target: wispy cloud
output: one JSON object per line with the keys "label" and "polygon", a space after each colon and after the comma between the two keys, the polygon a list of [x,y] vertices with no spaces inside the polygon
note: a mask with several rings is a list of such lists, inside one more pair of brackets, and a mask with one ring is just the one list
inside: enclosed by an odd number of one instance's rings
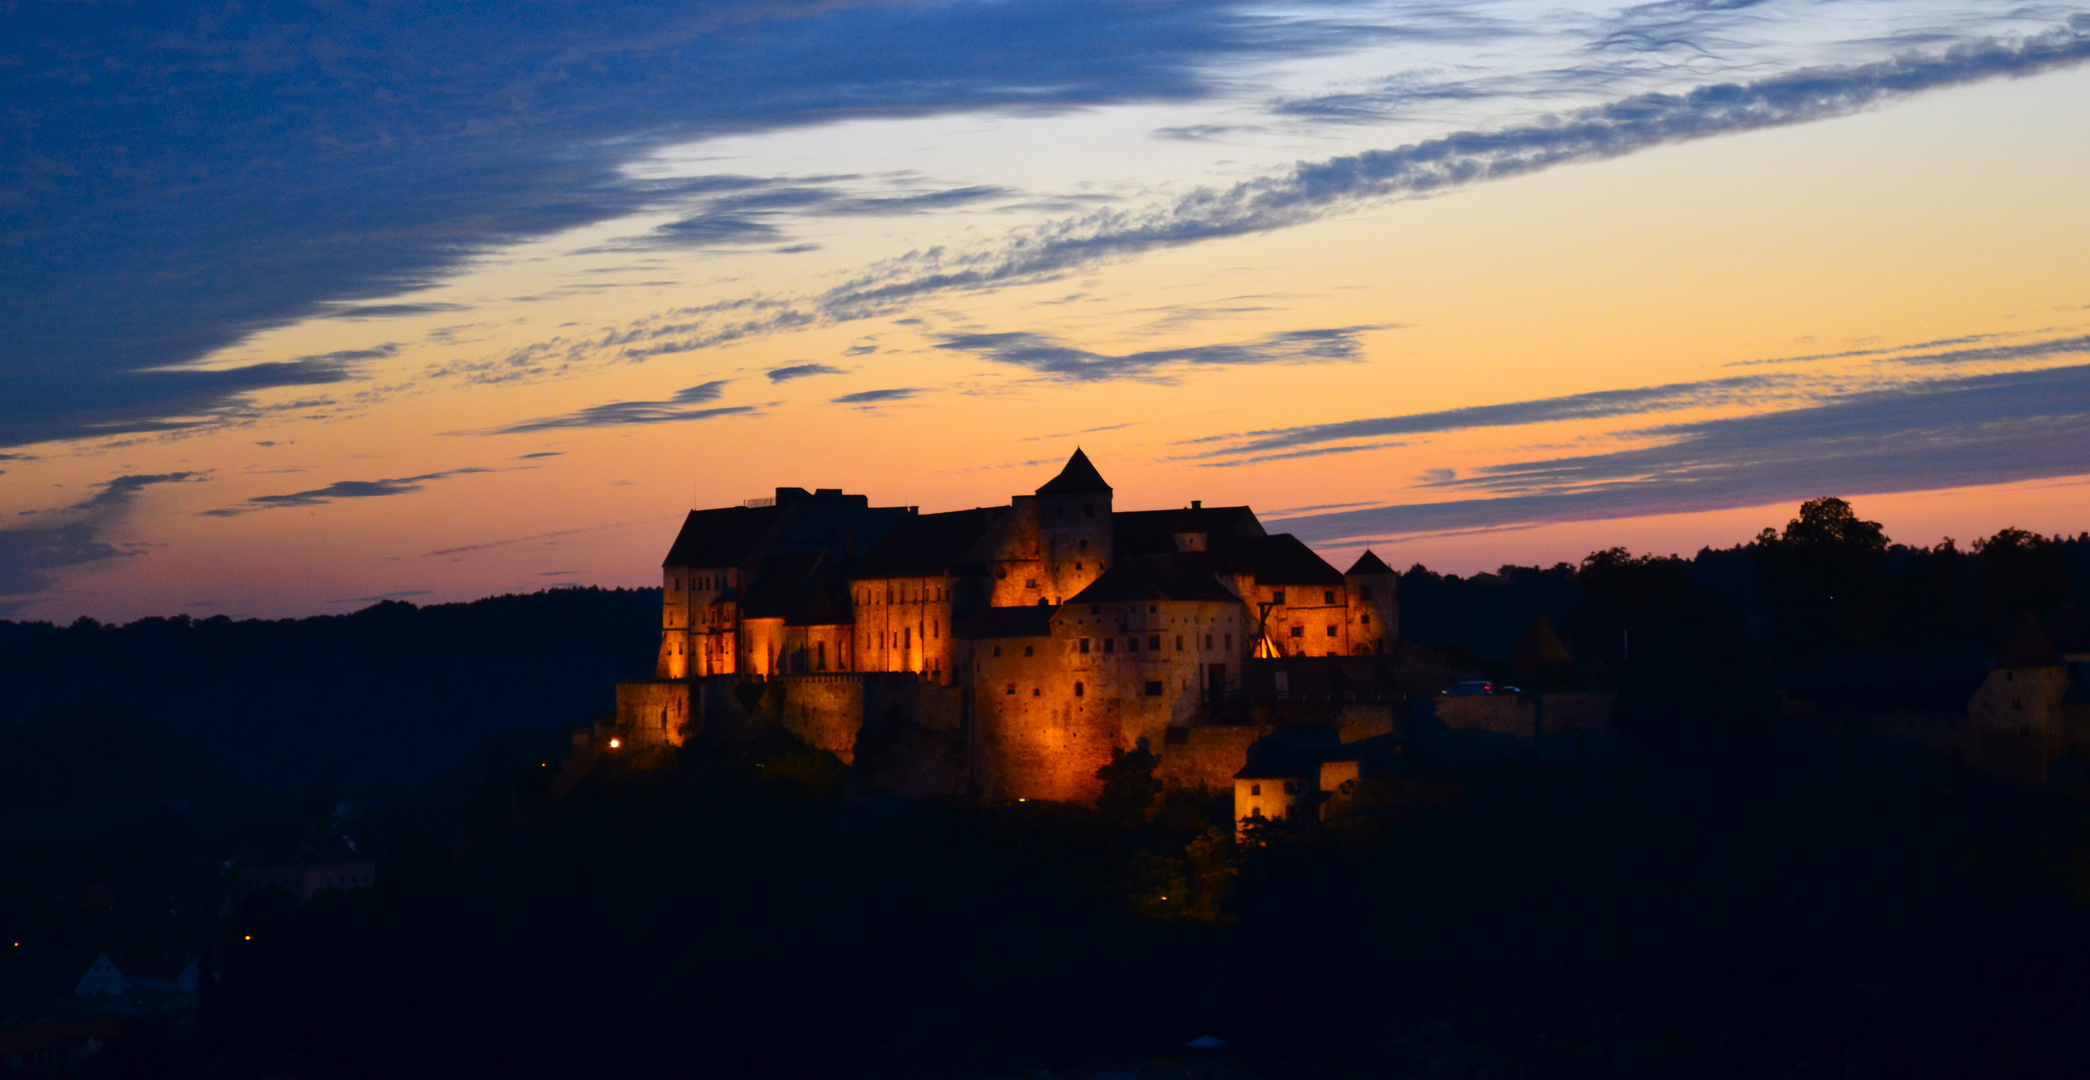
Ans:
{"label": "wispy cloud", "polygon": [[820,363],[807,363],[770,369],[766,375],[773,384],[812,376],[846,374],[844,370]]}
{"label": "wispy cloud", "polygon": [[322,505],[345,499],[378,498],[417,493],[428,483],[460,476],[492,472],[487,468],[468,467],[399,478],[337,481],[324,487],[283,494],[256,496],[237,506],[201,511],[205,517],[234,517],[263,510]]}
{"label": "wispy cloud", "polygon": [[11,613],[56,583],[59,574],[69,568],[141,554],[141,549],[111,540],[108,534],[127,519],[142,491],[151,486],[199,480],[202,475],[192,470],[166,473],[121,475],[102,484],[93,494],[69,506],[33,515],[34,523],[0,530],[0,598],[13,597],[19,599],[0,599],[0,614]]}
{"label": "wispy cloud", "polygon": [[1802,499],[1827,494],[1869,494],[1991,484],[2090,473],[2082,448],[2090,445],[2090,364],[1929,381],[1849,394],[1810,406],[1649,429],[1660,445],[1600,454],[1560,457],[1470,469],[1460,477],[1431,478],[1434,487],[1485,493],[1491,497],[1387,506],[1294,518],[1275,524],[1321,542],[1368,536],[1699,511]]}
{"label": "wispy cloud", "polygon": [[906,400],[922,392],[921,388],[889,388],[863,391],[842,395],[831,400],[836,404],[866,405]]}
{"label": "wispy cloud", "polygon": [[1685,93],[1646,93],[1501,129],[1465,131],[1400,147],[1300,163],[1287,170],[1219,189],[1201,188],[1150,210],[1100,210],[1021,233],[998,247],[968,252],[933,250],[914,254],[835,287],[820,298],[828,312],[880,312],[918,296],[1043,280],[1101,260],[1295,226],[1370,202],[1418,196],[1529,174],[1566,164],[1612,159],[1662,145],[1840,117],[1920,92],[1998,77],[2021,76],[2076,65],[2090,58],[2090,14],[2078,14],[2062,26],[2023,39],[1969,41],[1937,53],[1908,55],[1869,64],[1808,68],[1750,82],[1704,85]]}
{"label": "wispy cloud", "polygon": [[757,410],[754,406],[698,407],[719,399],[730,380],[715,380],[680,390],[668,400],[612,402],[561,415],[539,418],[473,434],[516,434],[558,429],[595,428],[703,420],[726,416],[754,414]]}
{"label": "wispy cloud", "polygon": [[1338,442],[1446,432],[1474,428],[1516,426],[1550,422],[1635,415],[1692,408],[1758,403],[1775,394],[1790,394],[1799,382],[1791,376],[1755,375],[1583,393],[1507,403],[1253,431],[1238,435],[1205,437],[1182,445],[1221,443],[1226,445],[1188,455],[1197,459],[1244,457],[1262,461],[1277,453]]}
{"label": "wispy cloud", "polygon": [[1352,326],[1276,333],[1252,342],[1193,346],[1109,355],[1071,346],[1044,335],[1024,332],[944,334],[935,348],[974,354],[990,361],[1022,368],[1053,379],[1080,382],[1120,379],[1169,380],[1188,369],[1201,367],[1358,362],[1362,357],[1358,335],[1387,326]]}

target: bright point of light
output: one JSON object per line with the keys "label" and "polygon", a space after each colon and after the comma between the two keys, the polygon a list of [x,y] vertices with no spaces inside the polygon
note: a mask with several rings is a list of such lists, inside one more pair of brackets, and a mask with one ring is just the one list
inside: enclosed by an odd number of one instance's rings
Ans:
{"label": "bright point of light", "polygon": [[244,940],[251,941],[253,936],[250,934],[248,935],[244,935]]}
{"label": "bright point of light", "polygon": [[609,742],[609,748],[614,749],[620,748],[621,744],[621,740],[617,738],[612,738]]}

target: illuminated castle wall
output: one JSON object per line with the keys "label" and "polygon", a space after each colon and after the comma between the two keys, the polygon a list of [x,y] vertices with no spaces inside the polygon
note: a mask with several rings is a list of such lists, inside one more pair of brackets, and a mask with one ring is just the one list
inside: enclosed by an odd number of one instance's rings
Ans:
{"label": "illuminated castle wall", "polygon": [[[701,703],[720,695],[689,692],[691,683],[755,678],[780,687],[770,700],[779,721],[814,743],[852,760],[864,732],[918,713],[957,718],[925,725],[956,740],[968,790],[987,798],[1089,799],[1096,793],[1095,769],[1142,738],[1157,747],[1195,722],[1200,706],[1237,691],[1248,658],[1382,654],[1398,636],[1397,576],[1369,551],[1344,574],[1289,534],[1269,535],[1247,506],[1120,512],[1107,482],[1078,449],[1057,476],[1005,506],[924,515],[911,508],[881,508],[836,489],[778,488],[774,499],[690,512],[664,563],[662,633],[654,682],[620,691],[620,723],[644,740],[679,743]],[[909,673],[923,703],[917,708],[887,686],[868,698],[851,680]]]}

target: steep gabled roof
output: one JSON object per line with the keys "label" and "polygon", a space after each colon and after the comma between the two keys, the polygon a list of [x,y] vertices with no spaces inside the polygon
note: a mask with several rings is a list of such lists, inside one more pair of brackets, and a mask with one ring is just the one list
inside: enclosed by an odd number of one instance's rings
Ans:
{"label": "steep gabled roof", "polygon": [[690,511],[662,566],[667,567],[736,567],[749,556],[778,521],[778,507],[731,507]]}
{"label": "steep gabled roof", "polygon": [[1006,508],[996,507],[907,516],[885,535],[847,575],[854,580],[901,577],[924,577],[947,573],[962,565],[979,561],[981,556],[975,549],[997,519],[1008,512]]}
{"label": "steep gabled roof", "polygon": [[1093,604],[1154,601],[1239,602],[1240,598],[1219,581],[1203,561],[1194,556],[1174,555],[1122,557],[1086,588],[1065,602],[1072,604]]}
{"label": "steep gabled roof", "polygon": [[1048,637],[1051,633],[1051,618],[1058,609],[1049,605],[992,607],[976,611],[955,630],[959,637],[974,639],[990,639],[1037,637]]}
{"label": "steep gabled roof", "polygon": [[1368,548],[1345,573],[1345,576],[1369,574],[1394,574],[1396,573]]}
{"label": "steep gabled roof", "polygon": [[744,618],[783,618],[798,604],[800,599],[815,581],[825,560],[823,551],[782,552],[772,556],[758,570],[742,604],[741,611]]}
{"label": "steep gabled roof", "polygon": [[815,581],[801,596],[785,617],[786,626],[824,626],[853,624],[853,606],[846,583],[837,580]]}
{"label": "steep gabled roof", "polygon": [[1038,495],[1072,493],[1105,493],[1113,491],[1081,449],[1077,448],[1059,474],[1035,491]]}
{"label": "steep gabled roof", "polygon": [[1345,582],[1342,574],[1292,534],[1279,534],[1260,538],[1252,542],[1254,552],[1251,560],[1257,585],[1286,585],[1343,586]]}
{"label": "steep gabled roof", "polygon": [[1113,512],[1111,520],[1115,553],[1119,557],[1168,554],[1176,552],[1175,534],[1187,532],[1206,534],[1208,559],[1228,560],[1247,557],[1235,541],[1262,537],[1266,534],[1251,509],[1246,506],[1184,508],[1168,510]]}

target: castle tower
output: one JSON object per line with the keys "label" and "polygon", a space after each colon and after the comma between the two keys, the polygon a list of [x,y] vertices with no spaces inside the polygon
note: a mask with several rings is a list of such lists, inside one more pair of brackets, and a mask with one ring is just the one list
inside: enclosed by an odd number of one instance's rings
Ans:
{"label": "castle tower", "polygon": [[1354,654],[1380,654],[1390,651],[1398,639],[1398,575],[1369,549],[1343,574],[1348,598],[1349,640]]}
{"label": "castle tower", "polygon": [[1060,474],[1036,490],[1036,512],[1039,526],[1042,598],[1055,606],[1080,592],[1102,574],[1113,557],[1112,490],[1083,452],[1077,447]]}

